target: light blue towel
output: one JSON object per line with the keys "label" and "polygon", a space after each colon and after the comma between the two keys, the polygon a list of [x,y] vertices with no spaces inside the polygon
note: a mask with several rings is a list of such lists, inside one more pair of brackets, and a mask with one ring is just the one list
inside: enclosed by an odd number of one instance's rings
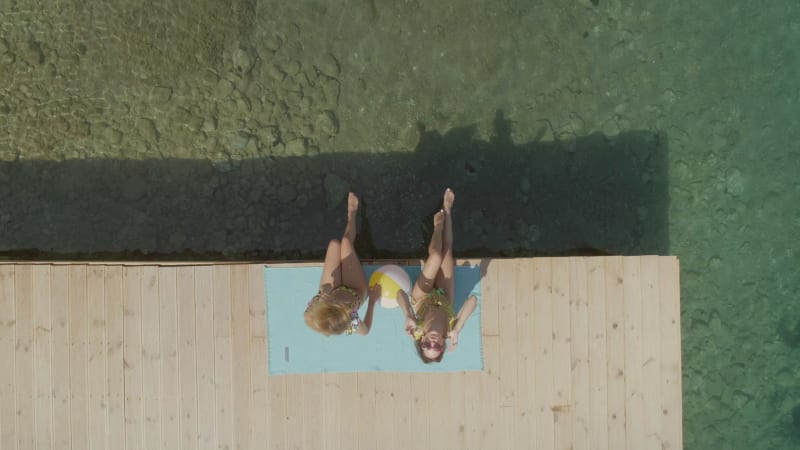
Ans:
{"label": "light blue towel", "polygon": [[[376,302],[371,331],[367,336],[345,335],[327,337],[312,330],[305,324],[303,316],[307,303],[318,291],[322,267],[265,267],[269,360],[270,375],[330,372],[396,371],[417,372],[447,372],[483,369],[480,308],[481,303],[480,270],[478,266],[458,266],[455,273],[456,285],[455,309],[456,313],[469,295],[477,295],[478,306],[461,331],[457,348],[451,352],[446,352],[441,363],[424,364],[416,352],[413,341],[404,331],[404,317],[401,308],[385,309]],[[419,267],[403,266],[413,283],[421,272]],[[364,266],[367,281],[379,266]],[[365,301],[359,312],[361,319],[365,317],[368,302]]]}

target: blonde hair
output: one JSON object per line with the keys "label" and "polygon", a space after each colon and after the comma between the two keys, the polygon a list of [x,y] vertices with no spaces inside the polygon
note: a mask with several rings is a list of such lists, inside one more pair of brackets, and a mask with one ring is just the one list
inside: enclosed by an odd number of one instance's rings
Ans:
{"label": "blonde hair", "polygon": [[349,328],[351,320],[349,313],[343,306],[324,301],[318,301],[313,304],[305,311],[304,316],[305,322],[311,329],[327,336],[342,334]]}

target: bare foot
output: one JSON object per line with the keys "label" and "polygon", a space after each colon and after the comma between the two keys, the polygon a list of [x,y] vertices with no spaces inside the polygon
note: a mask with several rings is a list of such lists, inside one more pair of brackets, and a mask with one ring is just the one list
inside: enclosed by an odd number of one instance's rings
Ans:
{"label": "bare foot", "polygon": [[454,199],[454,195],[453,191],[448,187],[445,191],[443,198],[443,208],[446,214],[450,215],[451,210]]}
{"label": "bare foot", "polygon": [[358,209],[359,205],[359,200],[357,196],[353,192],[349,192],[348,197],[347,213],[349,218],[353,217],[356,213]]}

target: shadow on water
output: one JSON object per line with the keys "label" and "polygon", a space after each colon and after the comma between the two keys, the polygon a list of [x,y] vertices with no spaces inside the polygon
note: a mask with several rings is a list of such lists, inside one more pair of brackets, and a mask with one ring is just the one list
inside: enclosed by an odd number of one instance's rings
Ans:
{"label": "shadow on water", "polygon": [[201,160],[114,160],[24,161],[0,163],[0,256],[6,258],[100,260],[138,259],[143,260],[240,260],[321,259],[328,240],[339,236],[344,225],[346,192],[353,189],[362,198],[361,232],[356,245],[363,259],[422,257],[430,235],[432,214],[440,207],[443,188],[450,186],[456,193],[454,212],[455,253],[459,257],[622,254],[665,254],[669,248],[667,228],[667,142],[664,135],[641,131],[610,137],[597,134],[566,141],[513,144],[510,124],[498,111],[494,136],[488,141],[477,139],[475,127],[467,126],[443,134],[420,127],[421,138],[414,153],[340,153],[301,157],[251,159],[222,164]]}

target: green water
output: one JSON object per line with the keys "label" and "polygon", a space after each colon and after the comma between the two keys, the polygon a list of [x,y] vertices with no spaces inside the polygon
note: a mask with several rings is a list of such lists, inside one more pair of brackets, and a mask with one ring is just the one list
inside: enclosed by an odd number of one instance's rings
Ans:
{"label": "green water", "polygon": [[616,253],[670,253],[681,257],[685,448],[693,449],[800,449],[800,259],[800,157],[800,4],[791,1],[725,2],[583,0],[423,2],[419,1],[219,2],[210,0],[55,2],[0,0],[0,252],[11,257],[22,254],[97,257],[133,256],[143,258],[181,256],[317,258],[343,218],[335,214],[347,189],[358,189],[371,212],[361,256],[412,255],[423,247],[426,219],[445,183],[457,191],[456,247],[462,256],[583,253],[588,246]]}

